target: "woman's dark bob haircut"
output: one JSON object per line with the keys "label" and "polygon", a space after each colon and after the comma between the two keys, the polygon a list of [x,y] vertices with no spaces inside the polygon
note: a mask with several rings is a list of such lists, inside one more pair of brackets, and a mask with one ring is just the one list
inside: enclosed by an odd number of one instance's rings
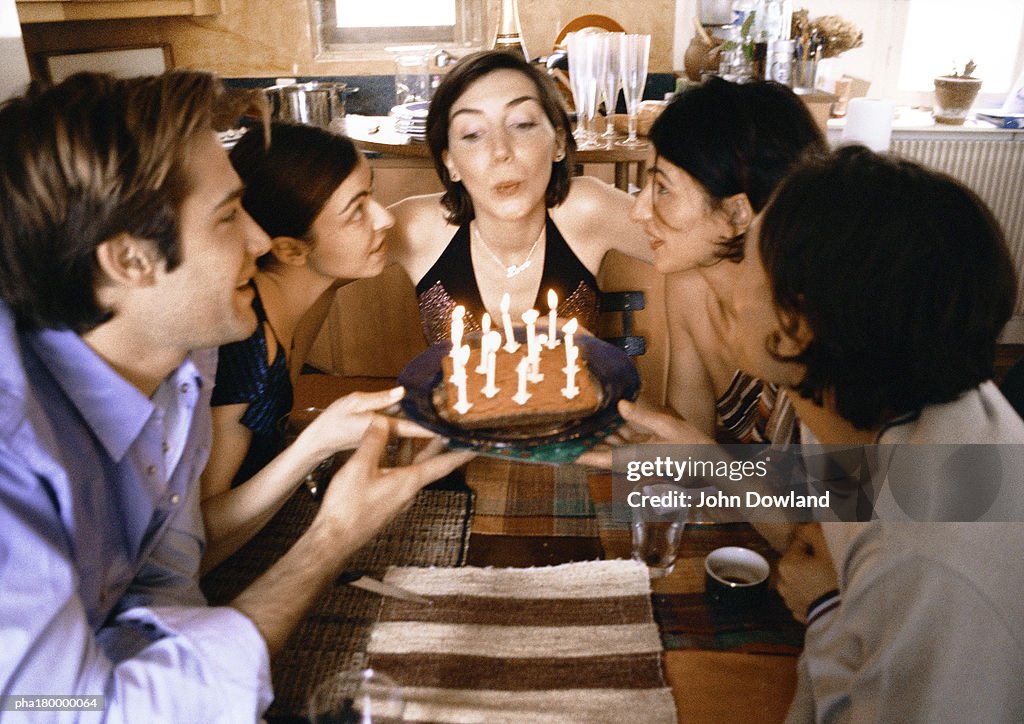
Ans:
{"label": "woman's dark bob haircut", "polygon": [[[827,148],[824,136],[802,101],[788,87],[765,80],[738,85],[714,76],[678,95],[655,121],[649,135],[657,155],[685,171],[703,187],[713,208],[729,197],[744,192],[755,212],[761,212],[778,183],[794,164],[807,154],[825,152]],[[721,242],[717,257],[738,260],[742,258],[743,241],[741,236]]]}
{"label": "woman's dark bob haircut", "polygon": [[[312,225],[328,200],[356,167],[361,156],[350,139],[314,126],[274,122],[270,128],[270,144],[266,146],[263,131],[254,127],[237,143],[230,153],[231,162],[245,185],[242,201],[243,207],[271,238],[286,236],[316,244],[311,232]],[[269,251],[258,259],[260,267],[268,266],[274,257]]]}
{"label": "woman's dark bob haircut", "polygon": [[[801,166],[783,182],[764,213],[758,246],[781,320],[791,320],[787,334],[795,332],[795,320],[805,319],[812,338],[800,354],[787,358],[806,366],[806,374],[797,391],[820,404],[825,396],[833,399],[840,415],[859,429],[873,429],[893,417],[916,412],[927,405],[947,403],[992,377],[997,336],[1011,315],[1016,295],[1014,268],[1000,225],[977,195],[952,178],[909,162],[851,145]],[[779,335],[768,341],[769,351],[778,351]]]}
{"label": "woman's dark bob haircut", "polygon": [[521,73],[531,80],[536,88],[539,101],[548,119],[557,133],[564,137],[565,155],[561,160],[553,163],[545,198],[546,206],[550,208],[559,205],[568,195],[572,172],[575,165],[575,143],[566,111],[558,91],[550,79],[534,67],[515,55],[500,51],[485,51],[470,55],[460,60],[441,82],[431,101],[427,121],[427,139],[437,172],[446,190],[442,198],[449,222],[456,225],[466,224],[475,217],[472,201],[462,182],[453,182],[442,159],[449,146],[450,113],[454,105],[470,85],[493,72],[500,70],[513,70]]}

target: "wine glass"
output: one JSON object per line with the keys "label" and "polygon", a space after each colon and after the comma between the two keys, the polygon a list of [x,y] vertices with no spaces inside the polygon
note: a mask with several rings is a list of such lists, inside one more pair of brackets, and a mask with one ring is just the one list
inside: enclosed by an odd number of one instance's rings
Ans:
{"label": "wine glass", "polygon": [[585,150],[599,147],[592,129],[592,125],[596,112],[602,44],[600,35],[586,32],[577,32],[567,36],[570,85],[573,95],[577,113],[577,128],[574,133],[578,149]]}
{"label": "wine glass", "polygon": [[602,90],[606,111],[606,128],[602,136],[607,145],[611,146],[617,135],[614,126],[614,118],[619,92],[622,84],[620,70],[620,46],[623,33],[609,33],[604,36],[607,47],[607,64],[603,78]]}
{"label": "wine glass", "polygon": [[626,140],[616,142],[622,146],[636,148],[645,147],[647,142],[637,139],[637,123],[639,108],[647,77],[651,35],[625,34],[620,42],[620,70],[628,116],[628,136]]}
{"label": "wine glass", "polygon": [[[283,435],[285,446],[291,445],[305,429],[324,410],[314,407],[292,410],[278,421],[278,426]],[[336,460],[336,455],[331,455],[318,463],[303,479],[303,484],[314,498],[318,500],[322,498],[332,474]]]}
{"label": "wine glass", "polygon": [[405,707],[405,702],[400,688],[393,679],[372,669],[335,673],[317,687],[309,701],[308,717],[311,724],[365,724],[401,721]]}

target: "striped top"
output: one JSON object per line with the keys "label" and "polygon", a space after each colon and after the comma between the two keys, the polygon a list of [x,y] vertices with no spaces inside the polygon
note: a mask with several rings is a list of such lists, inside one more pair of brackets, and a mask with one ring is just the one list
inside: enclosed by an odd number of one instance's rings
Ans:
{"label": "striped top", "polygon": [[737,370],[728,388],[716,402],[717,422],[717,438],[724,443],[767,443],[782,444],[799,442],[799,427],[796,423],[796,416],[788,397],[780,394],[778,386],[768,383]]}

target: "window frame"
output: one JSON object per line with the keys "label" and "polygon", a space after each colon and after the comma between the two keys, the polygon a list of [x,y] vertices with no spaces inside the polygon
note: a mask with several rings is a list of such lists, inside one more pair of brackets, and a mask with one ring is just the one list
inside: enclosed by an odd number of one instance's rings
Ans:
{"label": "window frame", "polygon": [[409,26],[358,28],[337,28],[335,0],[310,0],[311,31],[316,41],[316,59],[338,59],[389,60],[394,56],[385,49],[394,46],[432,44],[445,49],[459,48],[470,50],[482,48],[487,39],[483,30],[489,26],[490,17],[486,0],[455,0],[456,10],[456,21],[454,26]]}

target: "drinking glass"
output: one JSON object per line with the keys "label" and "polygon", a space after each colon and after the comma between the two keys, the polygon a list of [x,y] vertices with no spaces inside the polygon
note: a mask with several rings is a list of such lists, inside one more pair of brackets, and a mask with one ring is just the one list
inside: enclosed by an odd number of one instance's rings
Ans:
{"label": "drinking glass", "polygon": [[396,89],[395,106],[399,105],[430,100],[432,93],[430,73],[430,60],[437,47],[433,45],[421,45],[417,46],[401,46],[386,48],[395,54],[395,85]]}
{"label": "drinking glass", "polygon": [[632,523],[631,532],[631,554],[633,559],[647,565],[650,578],[655,579],[666,576],[673,571],[686,526],[704,522],[700,509],[683,505],[684,496],[689,496],[692,502],[701,489],[692,490],[668,483],[651,484],[641,483],[634,488],[630,497],[642,500],[646,496],[655,496],[662,505],[642,505],[631,508]]}
{"label": "drinking glass", "polygon": [[[321,413],[322,409],[314,407],[294,410],[281,418],[278,425],[284,436],[285,446],[291,445],[308,425]],[[303,478],[302,482],[313,497],[318,500],[322,498],[334,468],[336,457],[332,455],[323,460]]]}
{"label": "drinking glass", "polygon": [[651,39],[651,35],[625,34],[620,42],[620,70],[628,117],[628,136],[626,140],[616,142],[622,146],[636,148],[645,147],[647,142],[637,139],[637,122],[640,104],[646,83]]}
{"label": "drinking glass", "polygon": [[308,706],[308,718],[312,724],[380,724],[386,722],[400,722],[406,705],[400,688],[393,679],[372,669],[365,669],[360,671],[341,672],[332,675],[315,689]]}
{"label": "drinking glass", "polygon": [[620,46],[623,33],[608,33],[602,37],[607,46],[607,62],[603,77],[602,90],[606,111],[606,128],[601,137],[610,146],[616,138],[616,132],[614,126],[614,116],[621,84],[620,63]]}
{"label": "drinking glass", "polygon": [[577,128],[573,135],[577,141],[577,149],[584,150],[598,148],[592,128],[592,124],[595,116],[599,90],[601,53],[602,49],[601,35],[592,33],[581,32],[570,34],[567,38],[570,84],[577,113]]}

